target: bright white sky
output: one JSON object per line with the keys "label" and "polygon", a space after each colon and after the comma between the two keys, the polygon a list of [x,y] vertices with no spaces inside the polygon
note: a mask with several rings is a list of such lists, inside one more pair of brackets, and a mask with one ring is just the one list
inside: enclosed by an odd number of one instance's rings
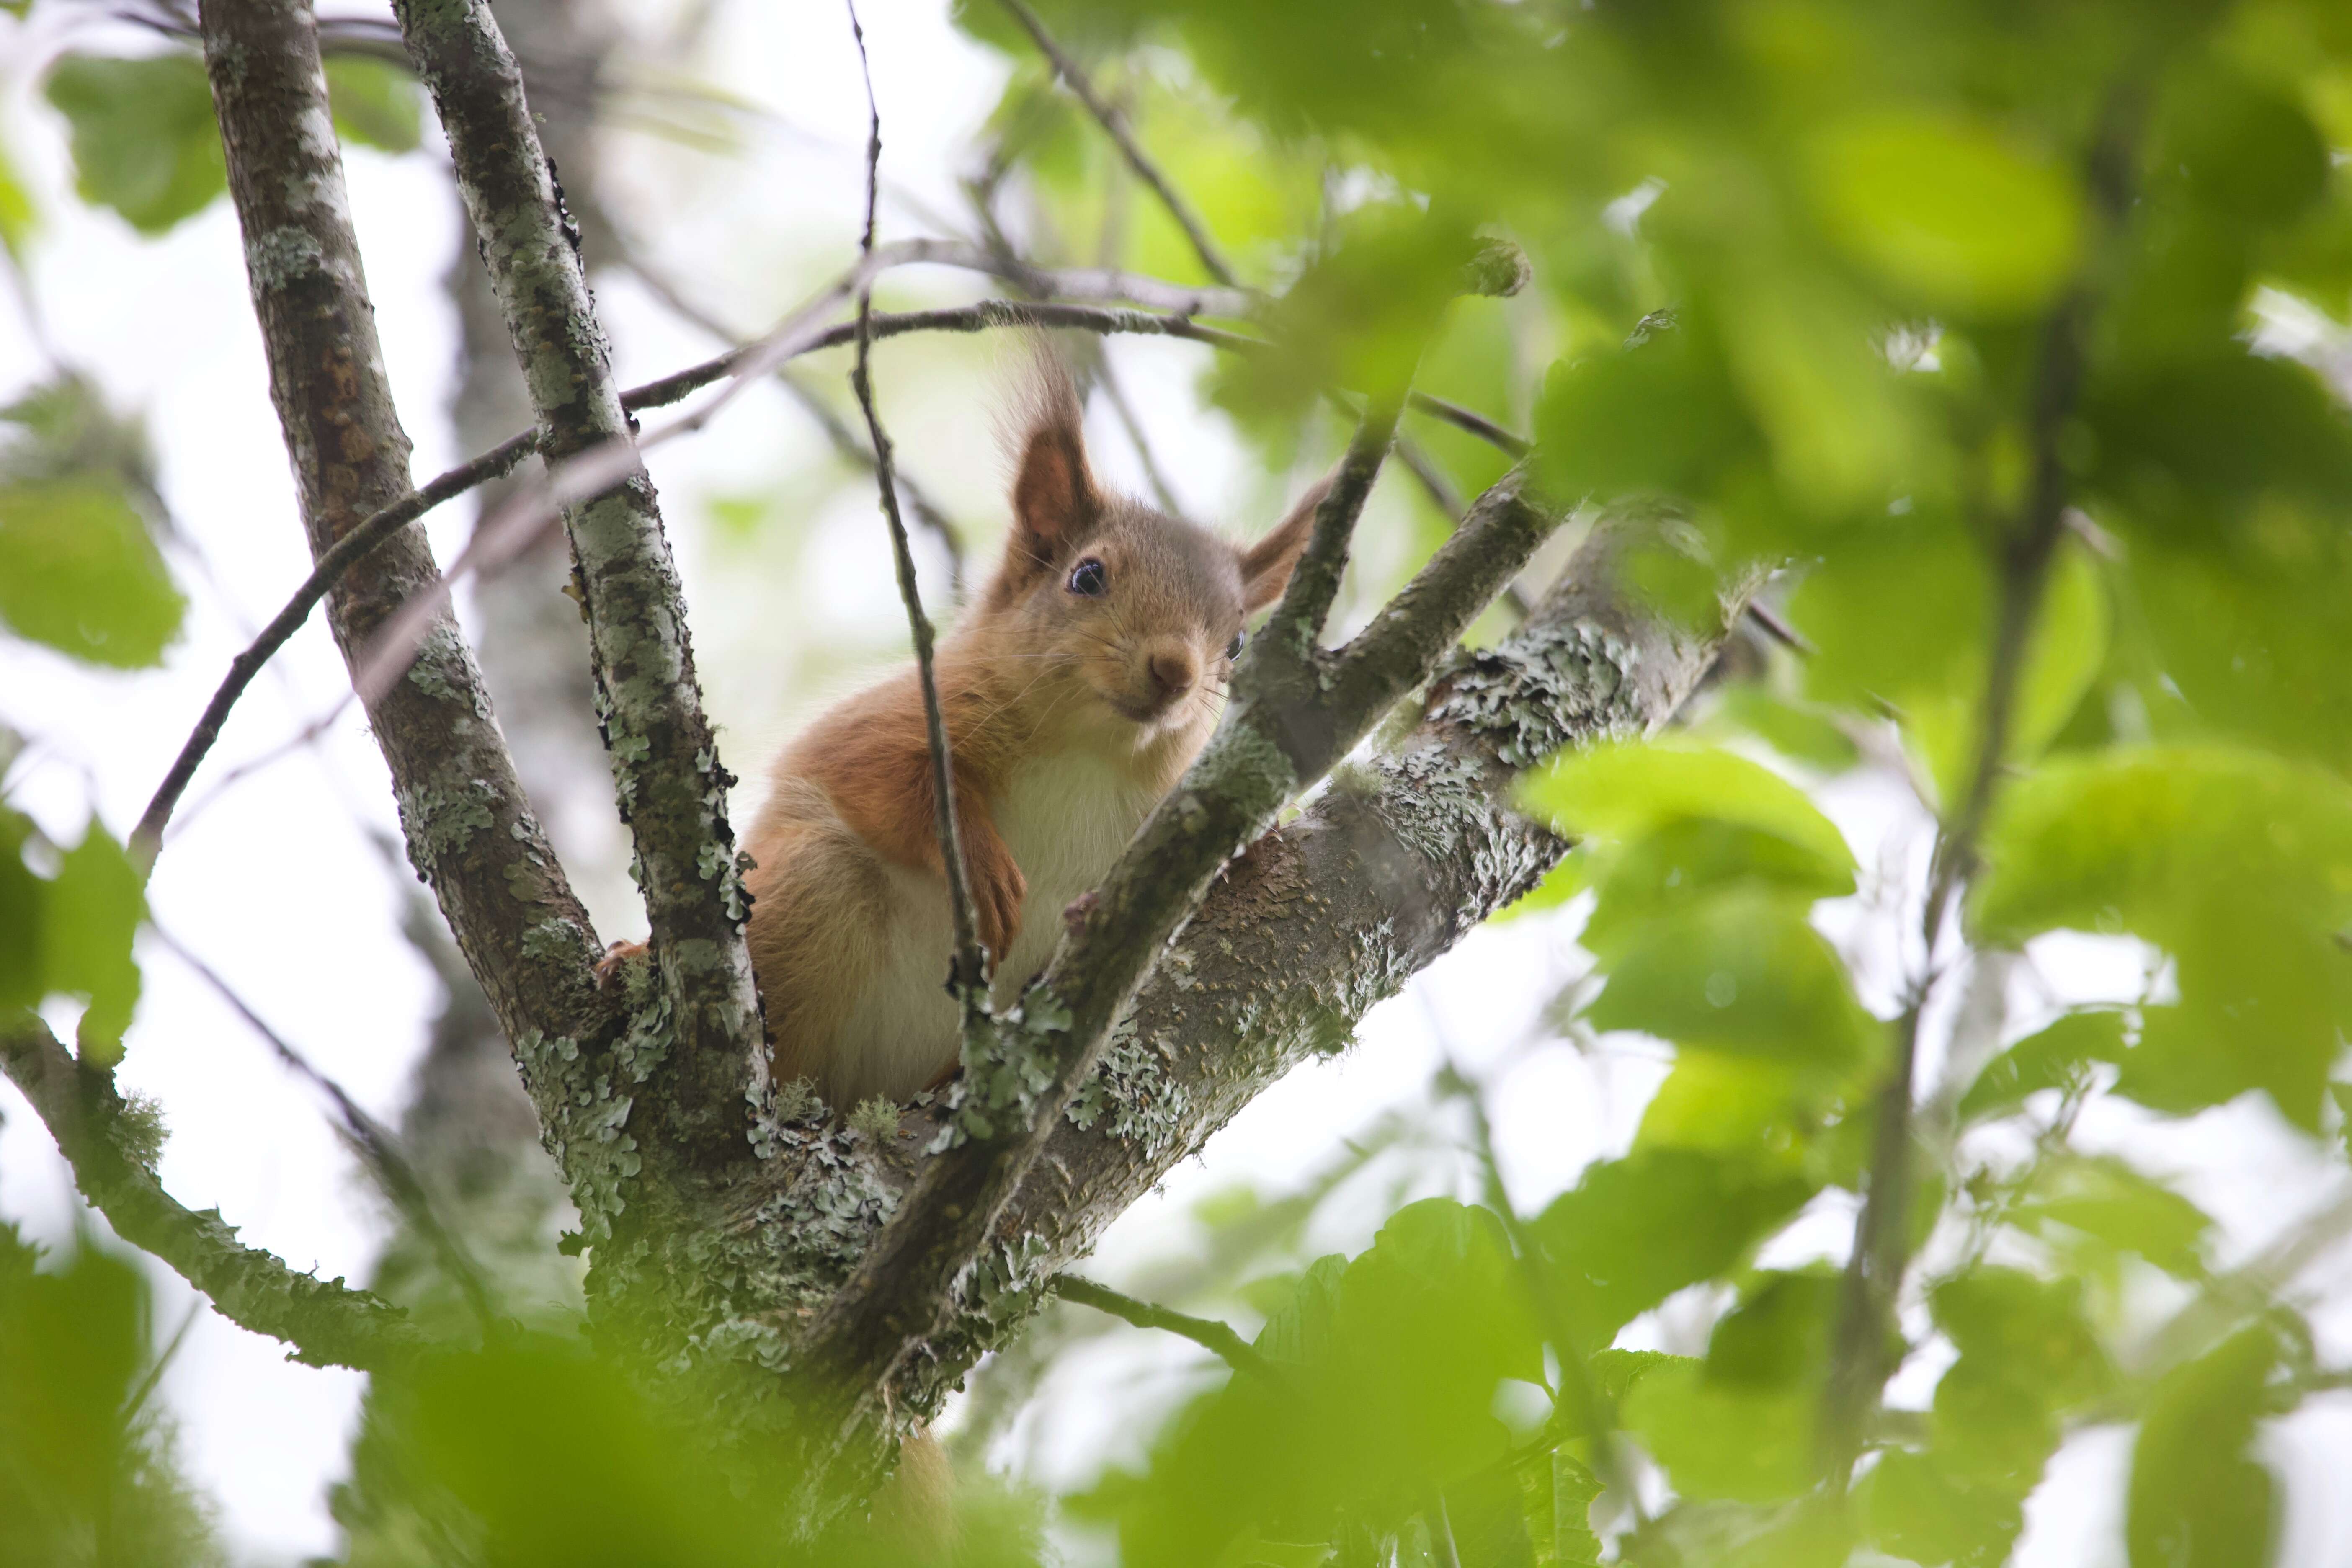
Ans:
{"label": "bright white sky", "polygon": [[[153,243],[72,201],[59,124],[37,97],[37,67],[60,38],[43,28],[0,16],[0,138],[36,186],[45,220],[31,268],[50,343],[149,421],[171,510],[190,543],[173,561],[194,605],[163,672],[108,676],[0,638],[0,717],[38,741],[17,796],[54,833],[75,837],[89,810],[126,832],[231,655],[307,569],[226,202]],[[355,719],[206,805],[227,766],[273,750],[344,690],[341,665],[314,623],[252,689],[193,792],[150,890],[157,921],[214,964],[376,1115],[395,1119],[436,994],[397,931],[401,899],[369,837],[395,826],[381,763]],[[1115,1282],[1192,1242],[1198,1197],[1242,1180],[1276,1192],[1328,1161],[1343,1135],[1417,1096],[1446,1050],[1485,1070],[1513,1194],[1531,1209],[1629,1139],[1664,1053],[1635,1037],[1586,1057],[1542,1035],[1540,1007],[1581,962],[1558,920],[1487,930],[1368,1020],[1349,1059],[1303,1070],[1261,1100],[1116,1227],[1090,1268]],[[760,390],[699,437],[655,457],[730,763],[751,777],[795,719],[904,639],[871,500],[847,489],[798,516],[789,478],[821,462],[822,444],[797,412]],[[755,106],[734,154],[709,154],[635,133],[614,139],[613,198],[677,279],[747,326],[771,319],[852,253],[865,108],[845,20],[834,4],[727,6],[696,73]],[[364,1278],[385,1227],[382,1212],[308,1093],[186,969],[152,942],[142,948],[147,987],[121,1077],[163,1101],[172,1131],[162,1174],[183,1202],[217,1206],[248,1238],[323,1275]],[[288,1364],[278,1350],[203,1310],[163,1387],[183,1425],[184,1450],[242,1561],[289,1561],[337,1549],[323,1491],[341,1473],[362,1379]],[[404,159],[350,154],[352,201],[393,379],[425,478],[457,460],[443,415],[456,335],[439,280],[458,239],[443,161],[432,149]],[[954,180],[1005,66],[949,28],[939,0],[874,0],[865,9],[893,184],[938,211],[958,210]],[[1102,1461],[1138,1458],[1148,1414],[1196,1387],[1192,1347],[1122,1330],[1069,1358],[996,1458],[1041,1481],[1082,1483]],[[2243,1103],[2162,1131],[2112,1115],[2088,1130],[2162,1171],[2185,1171],[2242,1257],[2320,1203],[2336,1178],[2261,1105]],[[1001,518],[976,344],[888,346],[877,370],[902,454],[969,518]],[[1279,482],[1244,471],[1240,447],[1192,396],[1199,349],[1128,341],[1113,350],[1189,510],[1245,528]],[[2120,1562],[2120,1483],[2129,1435],[2100,1430],[2071,1443],[2034,1503],[2023,1560],[2042,1568]],[[2352,1562],[2352,1504],[2335,1484],[2352,1451],[2352,1402],[2335,1402],[2274,1433],[2270,1447],[2292,1474],[2286,1563]],[[0,1213],[53,1242],[91,1226],[37,1120],[0,1087]],[[1920,852],[1918,812],[1885,779],[1858,780],[1824,797],[1864,861],[1900,881]],[[623,278],[606,279],[599,292],[625,380],[642,380],[711,351]],[[2132,959],[2084,942],[2042,955],[2068,994],[2114,994],[2137,983]],[[1319,1248],[1359,1248],[1399,1192],[1373,1175],[1329,1207],[1314,1239]],[[47,356],[19,312],[0,300],[0,398],[46,374]],[[782,494],[784,512],[747,545],[707,525],[711,498]],[[1462,1161],[1441,1153],[1387,1169],[1410,1194],[1476,1189]],[[1851,1215],[1828,1205],[1774,1256],[1841,1250]],[[610,882],[587,889],[607,935],[642,929]],[[195,1299],[158,1266],[159,1342]],[[1823,914],[1832,934],[1874,953],[1861,902]],[[1686,1342],[1693,1316],[1674,1304],[1635,1333]],[[1097,431],[1097,461],[1138,489],[1129,449]],[[903,198],[885,206],[885,238],[928,231]],[[1924,1403],[1943,1363],[1927,1356],[1900,1385]],[[2337,1360],[2352,1352],[2352,1321],[2339,1310],[2326,1321]],[[445,561],[462,512],[450,508],[431,523]],[[1101,1543],[1071,1538],[1073,1561],[1097,1557]]]}

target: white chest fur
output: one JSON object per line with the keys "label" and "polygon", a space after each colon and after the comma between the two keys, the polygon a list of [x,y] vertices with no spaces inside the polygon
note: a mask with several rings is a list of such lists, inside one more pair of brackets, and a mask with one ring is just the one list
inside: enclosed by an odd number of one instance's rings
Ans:
{"label": "white chest fur", "polygon": [[1011,777],[994,810],[997,826],[1027,881],[1021,931],[999,969],[996,991],[999,1002],[1010,1001],[1050,956],[1063,930],[1062,912],[1072,900],[1098,885],[1157,801],[1154,795],[1138,787],[1122,769],[1089,752],[1066,752],[1028,761]]}
{"label": "white chest fur", "polygon": [[[1158,799],[1117,765],[1090,752],[1070,752],[1033,758],[1019,766],[993,804],[993,820],[1026,881],[1021,929],[1010,952],[998,964],[993,995],[999,1005],[1009,1004],[1050,956],[1063,931],[1062,912],[1072,900],[1098,885]],[[955,1013],[943,987],[950,947],[944,888],[937,878],[895,867],[887,869],[888,908],[880,936],[880,961],[849,1012],[835,1047],[835,1059],[846,1065],[837,1089],[845,1110],[872,1094],[907,1100],[954,1062],[957,1052]]]}

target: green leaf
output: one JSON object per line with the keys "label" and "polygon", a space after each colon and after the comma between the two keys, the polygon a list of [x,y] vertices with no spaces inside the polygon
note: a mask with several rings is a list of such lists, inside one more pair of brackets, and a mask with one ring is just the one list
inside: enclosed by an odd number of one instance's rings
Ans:
{"label": "green leaf", "polygon": [[86,201],[113,208],[142,234],[158,235],[205,207],[226,189],[225,162],[204,66],[193,54],[174,52],[133,59],[66,54],[50,71],[45,93],[68,121],[78,190]]}
{"label": "green leaf", "polygon": [[2118,1061],[2123,1054],[2123,1015],[2108,1008],[2069,1013],[2037,1033],[2014,1042],[1985,1067],[1959,1103],[1959,1116],[1966,1122],[2011,1111],[2037,1090],[2066,1088],[2077,1082],[2091,1061]]}
{"label": "green leaf", "polygon": [[32,823],[19,813],[0,806],[0,1014],[37,1004],[45,994],[39,950],[45,885],[23,862],[20,850],[31,833]]}
{"label": "green leaf", "polygon": [[1618,850],[1601,849],[1592,856],[1597,900],[1579,941],[1611,965],[1616,963],[1656,920],[1675,918],[1704,898],[1744,891],[1780,900],[1793,910],[1853,891],[1853,870],[1775,834],[1731,823],[1695,818],[1669,824]]}
{"label": "green leaf", "polygon": [[2125,1531],[2132,1568],[2264,1568],[2272,1563],[2278,1518],[2276,1479],[2250,1451],[2264,1403],[2264,1385],[2277,1360],[2277,1347],[2263,1328],[2250,1327],[2161,1381],[2150,1401],[2134,1449]]}
{"label": "green leaf", "polygon": [[[1978,759],[1995,594],[1982,552],[1949,517],[1914,514],[1843,535],[1792,597],[1790,615],[1818,647],[1806,668],[1808,692],[1819,700],[1871,712],[1891,705],[1903,721],[1906,742],[1927,763],[1941,795],[1952,799]],[[2027,647],[2011,726],[2010,762],[2032,762],[2063,729],[2105,661],[2110,621],[2105,590],[2087,551],[2071,541],[2062,545]]]}
{"label": "green leaf", "polygon": [[418,146],[421,135],[421,113],[417,86],[408,72],[385,61],[365,57],[339,54],[327,58],[324,67],[336,130],[344,140],[395,153],[408,153]]}
{"label": "green leaf", "polygon": [[2070,1233],[2112,1251],[2135,1253],[2152,1265],[2179,1278],[2196,1279],[2204,1275],[2203,1245],[2212,1223],[2191,1201],[2114,1158],[2071,1155],[2045,1161],[2010,1215],[2011,1222],[2048,1240],[2060,1240]]}
{"label": "green leaf", "polygon": [[1675,1066],[1646,1107],[1634,1138],[1634,1149],[1671,1148],[1792,1158],[1801,1152],[1802,1135],[1797,1125],[1797,1111],[1806,1103],[1801,1070],[1783,1063],[1685,1047],[1677,1050]]}
{"label": "green leaf", "polygon": [[1745,683],[1722,692],[1714,715],[1722,722],[1758,737],[1784,757],[1832,774],[1846,771],[1860,760],[1859,747],[1846,731],[1819,706],[1781,698],[1759,683]]}
{"label": "green leaf", "polygon": [[33,203],[5,147],[0,147],[0,249],[5,249],[10,258],[21,267],[25,259],[25,248],[37,221]]}
{"label": "green leaf", "polygon": [[1886,1552],[1921,1563],[1950,1563],[1955,1568],[1997,1568],[2007,1561],[2023,1525],[2023,1494],[2011,1485],[1984,1482],[1951,1473],[1933,1454],[1889,1448],[1856,1488],[1855,1506],[1866,1538]]}
{"label": "green leaf", "polygon": [[131,1020],[140,992],[140,973],[131,954],[132,938],[145,912],[142,879],[122,848],[93,820],[79,845],[63,855],[58,874],[43,891],[40,952],[45,991],[78,994],[89,1001],[79,1027],[84,1057],[110,1063],[120,1058],[121,1039]]}
{"label": "green leaf", "polygon": [[1937,1453],[1946,1470],[1978,1482],[2005,1482],[2019,1500],[2031,1489],[2060,1438],[2060,1415],[2105,1393],[2110,1377],[2106,1359],[2083,1314],[2079,1279],[2051,1279],[1998,1266],[1981,1266],[1938,1284],[1929,1299],[1937,1322],[1960,1353],[1937,1387],[1933,1421]]}
{"label": "green leaf", "polygon": [[1625,941],[1610,972],[1607,986],[1586,1015],[1596,1029],[1635,1029],[1685,1046],[1844,1073],[1858,1066],[1883,1040],[1885,1028],[1855,1001],[1843,963],[1790,900],[1764,891],[1737,891],[1711,896],[1643,924]]}
{"label": "green leaf", "polygon": [[1817,133],[1807,160],[1811,189],[1827,235],[1910,305],[1925,310],[1988,317],[2016,317],[2036,310],[2052,299],[2075,268],[2083,243],[2083,201],[2074,183],[2059,166],[2013,147],[1989,127],[1953,116],[1905,110],[1875,111],[1842,120]]}
{"label": "green leaf", "polygon": [[1622,1412],[1625,1425],[1666,1470],[1675,1489],[1686,1496],[1762,1503],[1793,1497],[1807,1489],[1814,1479],[1815,1420],[1822,1402],[1817,1389],[1804,1386],[1760,1389],[1722,1383],[1708,1377],[1699,1365],[1687,1365],[1654,1371],[1633,1388]]}
{"label": "green leaf", "polygon": [[71,479],[0,487],[0,618],[20,635],[90,662],[125,668],[153,665],[178,631],[184,605],[140,516],[119,488],[97,480]]}
{"label": "green leaf", "polygon": [[1972,916],[1987,939],[2013,943],[2049,928],[2134,932],[2174,955],[2179,1003],[2145,1007],[2142,1040],[2121,1057],[2121,1090],[2156,1110],[2184,1113],[2261,1088],[2298,1125],[2315,1130],[2326,1080],[2352,1007],[2352,961],[2336,938],[2352,920],[2352,788],[2319,771],[2259,753],[2215,747],[2131,752],[2051,767],[2007,790],[1988,839],[1990,871],[1978,887]]}
{"label": "green leaf", "polygon": [[1521,786],[1522,799],[1566,835],[1597,835],[1628,841],[1681,819],[1702,818],[1748,826],[1779,837],[1815,858],[1833,877],[1842,873],[1850,892],[1854,861],[1841,834],[1800,789],[1752,761],[1723,750],[1653,742],[1604,742],[1568,752]]}
{"label": "green leaf", "polygon": [[1537,416],[1538,460],[1547,489],[1565,497],[1590,497],[1604,501],[1633,496],[1714,497],[1739,476],[1757,483],[1767,468],[1769,448],[1730,377],[1718,343],[1697,324],[1685,322],[1651,334],[1640,343],[1554,366],[1546,377]]}
{"label": "green leaf", "polygon": [[1554,1201],[1532,1226],[1584,1349],[1603,1347],[1624,1324],[1688,1285],[1717,1278],[1734,1267],[1812,1195],[1813,1186],[1801,1174],[1743,1159],[1680,1149],[1649,1148],[1589,1167],[1576,1187]]}

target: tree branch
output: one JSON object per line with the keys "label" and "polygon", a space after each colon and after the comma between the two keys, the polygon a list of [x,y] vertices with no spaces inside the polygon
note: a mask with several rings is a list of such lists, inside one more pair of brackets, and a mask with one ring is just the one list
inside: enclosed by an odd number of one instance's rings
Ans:
{"label": "tree branch", "polygon": [[[1249,1101],[1297,1064],[1344,1049],[1356,1019],[1494,912],[1537,884],[1568,846],[1512,805],[1517,774],[1565,745],[1641,735],[1665,723],[1701,679],[1719,648],[1724,623],[1690,627],[1653,616],[1621,588],[1618,561],[1629,524],[1599,528],[1526,624],[1491,649],[1455,652],[1431,685],[1417,724],[1360,765],[1343,770],[1308,808],[1230,861],[1139,992],[1083,1093],[1049,1124],[1044,1149],[985,1237],[943,1321],[923,1333],[923,1304],[898,1296],[899,1322],[923,1338],[888,1381],[898,1411],[929,1410],[983,1353],[1006,1342],[1055,1274],[1086,1253],[1107,1226]],[[793,1209],[827,1180],[832,1152],[814,1149],[761,1173],[759,1213]],[[877,1412],[849,1395],[826,1462],[874,1466]],[[901,1217],[920,1203],[930,1174],[962,1151],[881,1169]],[[1542,539],[1553,521],[1517,499],[1481,498],[1482,525]],[[876,1257],[887,1204],[871,1205],[842,1257]],[[916,1137],[950,1138],[962,1110],[939,1106],[909,1120]],[[1168,808],[1181,821],[1189,797],[1206,816],[1213,796],[1195,775]],[[1032,990],[1027,1016],[1058,1016],[1059,999]],[[1086,922],[1092,932],[1106,928],[1099,908]],[[1727,620],[1742,595],[1725,597]]]}
{"label": "tree branch", "polygon": [[[2067,476],[2062,447],[2087,366],[2097,298],[2087,273],[2065,290],[2043,325],[2029,412],[2030,481],[2025,505],[1995,542],[1996,603],[1975,763],[1958,808],[1939,826],[1921,919],[1921,963],[1895,1027],[1893,1061],[1877,1098],[1873,1151],[1864,1198],[1843,1282],[1820,1439],[1824,1475],[1843,1490],[1861,1447],[1868,1415],[1895,1368],[1895,1308],[1909,1259],[1907,1233],[1913,1155],[1913,1092],[1921,1017],[1938,974],[1937,951],[1955,893],[1976,868],[1979,839],[2004,768],[2028,643],[2065,524]],[[2101,221],[2111,233],[2128,210],[2131,163],[2129,125],[2137,116],[2135,92],[2111,95],[2099,125],[2087,180]]]}
{"label": "tree branch", "polygon": [[[313,560],[322,562],[367,519],[409,503],[408,441],[392,405],[350,216],[310,7],[296,0],[208,0],[200,12],[206,60],[258,319]],[[533,1031],[593,1043],[610,1037],[619,1011],[596,991],[592,966],[597,949],[590,919],[570,889],[517,781],[476,667],[452,619],[443,611],[428,618],[421,656],[406,678],[367,701],[368,722],[390,769],[412,861],[427,881],[510,1040]],[[329,592],[330,625],[351,667],[387,619],[439,581],[421,529],[384,521],[385,538],[364,552],[366,572],[346,567]]]}
{"label": "tree branch", "polygon": [[[879,419],[870,379],[871,281],[858,293],[856,351],[850,382],[869,433],[882,511],[887,523],[898,590],[907,614],[923,703],[934,807],[934,827],[947,886],[953,948],[949,985],[959,1004],[968,1032],[987,1016],[988,963],[981,946],[965,854],[958,824],[954,773],[934,667],[934,631],[922,607],[908,533],[898,507],[891,444]],[[869,107],[865,220],[861,238],[861,254],[870,258],[874,251],[882,138],[864,34],[853,0],[845,2]]]}
{"label": "tree branch", "polygon": [[1062,79],[1111,139],[1136,175],[1149,187],[1185,235],[1204,269],[1220,284],[1236,288],[1238,279],[1222,257],[1200,219],[1136,142],[1118,110],[1099,94],[1086,73],[1066,54],[1023,0],[1001,0],[1002,4],[1028,34]]}
{"label": "tree branch", "polygon": [[1234,1370],[1258,1378],[1275,1389],[1287,1391],[1289,1384],[1280,1369],[1223,1321],[1193,1316],[1148,1303],[1075,1275],[1065,1273],[1053,1276],[1045,1288],[1062,1299],[1096,1309],[1139,1328],[1163,1330],[1191,1341],[1221,1358]]}
{"label": "tree branch", "polygon": [[[142,817],[132,839],[151,864],[168,820],[238,699],[262,667],[293,636],[338,576],[436,506],[509,470],[538,448],[538,432],[524,432],[379,509],[336,541],[308,579],[233,665]],[[877,340],[919,331],[976,331],[1001,327],[1055,327],[1104,333],[1133,332],[1184,338],[1228,350],[1255,352],[1266,346],[1261,340],[1196,325],[1181,317],[1026,301],[992,300],[967,307],[871,317],[871,337]],[[631,413],[674,405],[697,391],[736,374],[754,347],[734,349],[622,394],[623,409]],[[810,335],[782,357],[785,360],[855,342],[854,322]],[[1524,454],[1528,443],[1480,416],[1460,412],[1492,433],[1500,449]],[[444,582],[452,585],[482,562],[470,549]],[[883,259],[933,242],[917,241],[877,247],[876,257]],[[935,516],[931,525],[952,537],[947,519]],[[919,515],[930,516],[921,497],[911,496]]]}
{"label": "tree branch", "polygon": [[342,1139],[403,1218],[426,1243],[466,1300],[486,1342],[500,1333],[501,1321],[478,1266],[437,1215],[423,1181],[394,1134],[370,1114],[338,1083],[277,1032],[226,979],[160,925],[151,921],[148,929],[243,1019],[249,1028],[268,1044],[281,1064],[326,1095],[334,1108]]}
{"label": "tree branch", "polygon": [[[730,783],[702,705],[683,603],[651,480],[633,460],[618,484],[568,509],[564,519],[589,626],[602,719],[651,929],[651,948],[668,1007],[668,1093],[657,1099],[678,1153],[692,1162],[722,1159],[741,1148],[750,1108],[765,1100],[767,1051],[744,931],[746,908],[725,801]],[[552,479],[570,459],[626,447],[633,431],[610,365],[570,222],[530,119],[519,68],[485,0],[399,0],[394,14],[443,124],[462,195],[524,374]]]}
{"label": "tree branch", "polygon": [[0,1034],[0,1068],[27,1099],[69,1163],[79,1190],[124,1240],[165,1261],[231,1321],[249,1331],[286,1342],[304,1363],[378,1371],[400,1367],[430,1348],[430,1342],[399,1308],[366,1293],[296,1271],[277,1256],[241,1245],[216,1210],[189,1212],[163,1190],[129,1123],[130,1112],[104,1073],[83,1068],[37,1018],[26,1015]]}
{"label": "tree branch", "polygon": [[373,512],[320,555],[312,572],[271,620],[236,658],[135,827],[129,847],[142,868],[152,867],[168,822],[200,764],[216,741],[231,709],[277,651],[307,622],[310,613],[346,571],[441,503],[507,473],[537,448],[537,432],[520,435]]}
{"label": "tree branch", "polygon": [[[1116,1022],[1218,871],[1269,826],[1282,804],[1342,757],[1458,637],[1479,606],[1464,584],[1507,578],[1560,520],[1557,510],[1526,505],[1514,492],[1498,498],[1416,577],[1406,627],[1386,631],[1375,654],[1343,649],[1334,658],[1355,671],[1343,697],[1321,702],[1312,723],[1244,678],[1222,729],[1171,795],[1154,811],[1095,897],[1072,909],[1061,946],[983,1055],[968,1051],[964,1077],[951,1092],[951,1146],[929,1161],[891,1222],[802,1341],[806,1362],[829,1378],[840,1415],[824,1464],[887,1418],[882,1393],[914,1349],[940,1332],[952,1314],[954,1290],[1097,1063]],[[1349,483],[1344,471],[1333,491],[1360,506],[1370,478]],[[1318,517],[1318,531],[1343,539],[1351,519]],[[1350,456],[1369,463],[1386,439],[1362,439]],[[1402,656],[1422,647],[1435,649],[1416,668]]]}

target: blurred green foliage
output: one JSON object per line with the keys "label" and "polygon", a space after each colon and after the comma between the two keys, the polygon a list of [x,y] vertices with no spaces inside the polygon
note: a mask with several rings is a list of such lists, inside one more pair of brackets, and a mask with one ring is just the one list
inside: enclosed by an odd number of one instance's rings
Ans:
{"label": "blurred green foliage", "polygon": [[138,1267],[82,1239],[62,1258],[46,1259],[10,1226],[0,1223],[0,1563],[58,1568],[203,1568],[225,1561],[205,1509],[176,1473],[173,1431],[157,1409],[151,1291]]}
{"label": "blurred green foliage", "polygon": [[[2280,302],[2352,333],[2352,8],[2323,0],[1038,0],[1249,285],[1270,350],[1207,371],[1203,387],[1273,469],[1324,462],[1345,432],[1318,405],[1413,382],[1534,437],[1533,477],[1561,503],[1673,521],[1682,567],[1644,569],[1678,616],[1713,615],[1722,581],[1759,579],[1792,646],[1743,647],[1673,736],[1587,747],[1531,774],[1520,804],[1574,843],[1539,897],[1593,963],[1559,1009],[1572,1037],[1647,1036],[1672,1061],[1630,1140],[1533,1214],[1404,1194],[1368,1247],[1278,1270],[1321,1197],[1218,1205],[1195,1289],[1259,1313],[1258,1365],[1214,1378],[1065,1514],[1115,1530],[1122,1562],[1298,1568],[2002,1563],[2063,1445],[2098,1424],[2133,1427],[2124,1542],[2134,1568],[2273,1562],[2283,1485],[2262,1457],[2265,1426],[2344,1382],[2280,1282],[2221,1271],[2217,1225],[2176,1182],[2077,1133],[2088,1110],[2140,1125],[2247,1105],[2340,1166],[2352,1100],[2352,429],[2339,362],[2277,352]],[[520,1337],[379,1384],[338,1510],[353,1563],[730,1563],[773,1557],[770,1476],[723,1475],[629,1375],[562,1342]],[[146,1355],[143,1294],[125,1266],[88,1249],[46,1272],[0,1234],[0,1533],[13,1561],[167,1561],[92,1532],[193,1528],[130,1389]],[[4,411],[16,434],[0,462],[0,617],[14,635],[119,669],[159,660],[183,612],[137,428],[64,374]],[[1211,271],[993,0],[961,0],[959,24],[1010,63],[971,187],[975,231],[1015,237],[1031,260],[1206,280]],[[0,1008],[82,998],[84,1057],[108,1062],[137,996],[138,877],[98,825],[70,849],[0,812]],[[224,181],[202,66],[181,53],[63,57],[47,77],[84,199],[157,234],[208,205]],[[1897,1137],[1878,1138],[1912,1004],[2061,932],[2129,943],[2147,979],[2135,994],[1940,1010]],[[1864,774],[1953,830],[1982,777],[1989,810],[1948,859],[1960,914],[1918,953],[1919,869],[1846,840],[1843,786]],[[1855,1326],[1838,1220],[1871,1182],[1899,1179],[1908,1268],[1891,1324]],[[1023,1563],[1040,1552],[1034,1510],[965,1474],[951,1549],[845,1535],[811,1554]],[[396,153],[420,140],[414,85],[377,61],[328,67],[341,134]],[[1854,1468],[1832,1473],[1825,1391],[1863,1363],[1932,1373],[1869,1404]],[[1419,414],[1404,426],[1451,489],[1474,496],[1508,459]],[[1505,236],[1531,259],[1535,284],[1513,300],[1451,299],[1464,252]],[[1393,579],[1433,551],[1454,521],[1424,497],[1402,542],[1361,552]],[[36,217],[23,181],[0,163],[0,246],[21,256]],[[2045,564],[2015,547],[2042,484],[2067,509]]]}

